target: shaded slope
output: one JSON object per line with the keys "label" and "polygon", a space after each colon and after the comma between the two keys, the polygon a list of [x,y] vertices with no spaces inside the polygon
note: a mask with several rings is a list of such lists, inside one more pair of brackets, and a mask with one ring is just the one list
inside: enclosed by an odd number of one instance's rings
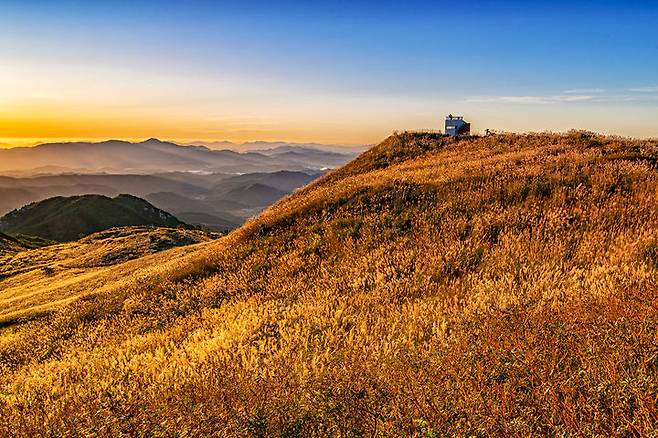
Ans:
{"label": "shaded slope", "polygon": [[217,202],[212,202],[188,198],[178,194],[169,192],[158,192],[147,195],[145,199],[157,207],[172,213],[178,218],[188,223],[209,226],[222,231],[234,229],[244,222],[244,219],[227,212],[223,210],[231,210],[245,207],[246,206],[229,201],[223,203]]}
{"label": "shaded slope", "polygon": [[58,241],[70,241],[92,233],[115,227],[145,225],[169,227],[175,227],[183,223],[167,212],[158,209],[142,199],[129,195],[120,195],[114,198],[98,195],[85,195],[70,197],[57,197],[34,203],[13,211],[0,218],[0,229],[6,232],[27,234]]}
{"label": "shaded slope", "polygon": [[216,184],[212,191],[219,193],[257,183],[275,188],[283,192],[289,193],[300,187],[304,186],[322,175],[322,173],[315,173],[309,174],[302,172],[281,171],[269,173],[257,173],[245,174],[229,177]]}
{"label": "shaded slope", "polygon": [[28,248],[21,243],[21,242],[13,237],[6,234],[0,232],[0,257],[6,254],[10,254],[19,252]]}
{"label": "shaded slope", "polygon": [[8,254],[14,254],[23,251],[42,247],[55,243],[52,241],[34,236],[30,236],[19,234],[15,234],[11,235],[0,232],[0,256]]}
{"label": "shaded slope", "polygon": [[658,178],[655,168],[658,144],[574,133],[570,135],[497,136],[460,140],[424,135],[393,136],[351,163],[280,202],[232,234],[191,252],[156,255],[124,282],[66,306],[49,317],[7,329],[0,337],[0,363],[4,364],[0,408],[7,431],[39,432],[46,425],[61,434],[102,430],[108,434],[157,433],[171,425],[197,435],[449,435],[653,435],[658,414],[657,318]]}
{"label": "shaded slope", "polygon": [[226,201],[230,201],[238,203],[243,203],[249,206],[266,206],[271,204],[278,200],[287,194],[286,192],[260,183],[255,183],[235,188],[227,191],[221,195],[221,200]]}

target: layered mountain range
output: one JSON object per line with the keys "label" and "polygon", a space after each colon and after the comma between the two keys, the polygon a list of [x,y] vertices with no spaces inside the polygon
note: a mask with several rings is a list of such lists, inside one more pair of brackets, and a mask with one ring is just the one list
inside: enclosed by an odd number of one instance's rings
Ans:
{"label": "layered mountain range", "polygon": [[262,143],[264,149],[239,152],[229,149],[215,150],[201,145],[182,145],[153,138],[142,142],[135,143],[118,140],[110,140],[96,143],[82,142],[58,143],[47,143],[32,147],[20,147],[0,150],[0,174],[21,176],[38,173],[127,173],[146,174],[175,171],[205,173],[227,173],[270,172],[280,170],[315,171],[339,166],[357,154],[354,148],[339,152],[327,148],[279,143]]}
{"label": "layered mountain range", "polygon": [[339,166],[355,157],[354,148],[341,152],[335,152],[336,146],[304,145],[281,143],[254,143],[264,149],[245,153],[228,150],[212,150],[204,146],[184,146],[154,139],[138,143],[111,141],[96,143],[53,143],[27,148],[0,150],[0,215],[30,203],[58,196],[75,196],[95,194],[113,197],[124,193],[144,198],[158,207],[175,215],[182,221],[220,231],[234,228],[279,199],[323,174],[327,169]]}

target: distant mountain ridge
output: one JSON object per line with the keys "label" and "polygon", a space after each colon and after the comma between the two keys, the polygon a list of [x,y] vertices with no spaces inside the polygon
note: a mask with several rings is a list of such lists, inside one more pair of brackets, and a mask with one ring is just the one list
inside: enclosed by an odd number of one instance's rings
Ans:
{"label": "distant mountain ridge", "polygon": [[373,145],[343,144],[325,144],[313,142],[303,143],[299,143],[283,141],[256,141],[240,143],[236,143],[224,140],[225,141],[195,141],[186,144],[196,146],[204,146],[216,150],[227,149],[241,152],[245,152],[249,151],[263,153],[283,149],[310,149],[318,151],[325,151],[343,154],[359,154]]}
{"label": "distant mountain ridge", "polygon": [[121,140],[112,140],[97,142],[46,143],[32,147],[19,147],[7,149],[0,149],[0,174],[23,175],[28,172],[41,173],[53,172],[62,173],[69,171],[80,173],[136,173],[141,174],[178,171],[185,172],[217,172],[232,173],[269,172],[281,170],[302,171],[312,171],[340,166],[356,156],[356,151],[338,152],[300,145],[283,151],[288,152],[293,151],[298,154],[291,156],[277,152],[276,146],[260,151],[247,150],[239,152],[227,149],[217,150],[211,149],[204,145],[182,145],[152,138],[145,141],[133,143]]}
{"label": "distant mountain ridge", "polygon": [[67,197],[55,197],[27,205],[11,212],[0,218],[0,231],[7,233],[19,233],[62,242],[75,240],[93,233],[116,227],[133,226],[141,226],[176,227],[184,224],[171,214],[157,208],[148,202],[135,196],[122,194],[114,198],[100,195],[90,195]]}
{"label": "distant mountain ridge", "polygon": [[30,203],[58,196],[78,196],[94,194],[112,197],[125,193],[145,199],[157,207],[170,212],[186,222],[217,231],[233,229],[282,197],[307,184],[331,169],[342,166],[355,156],[355,152],[333,151],[331,146],[314,144],[297,144],[281,142],[253,142],[249,147],[261,149],[257,151],[212,150],[203,145],[187,146],[152,138],[138,143],[116,140],[98,142],[50,143],[29,147],[0,150],[0,216]]}

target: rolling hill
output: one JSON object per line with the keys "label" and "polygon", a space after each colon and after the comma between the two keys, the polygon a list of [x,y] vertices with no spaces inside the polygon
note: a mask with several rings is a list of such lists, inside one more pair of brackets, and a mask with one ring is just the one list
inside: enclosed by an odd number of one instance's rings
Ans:
{"label": "rolling hill", "polygon": [[286,192],[277,189],[260,183],[254,183],[246,186],[240,187],[226,191],[222,195],[222,200],[226,200],[238,203],[244,203],[250,206],[256,207],[269,205],[273,203],[284,196],[285,196]]}
{"label": "rolling hill", "polygon": [[7,254],[11,254],[26,250],[27,248],[24,244],[17,239],[11,236],[4,233],[0,232],[0,257],[1,257]]}
{"label": "rolling hill", "polygon": [[[23,178],[9,177],[0,177],[0,214],[4,214],[14,209],[19,208],[27,204],[58,196],[77,196],[89,194],[95,194],[113,197],[123,193],[127,193],[139,197],[144,197],[150,193],[162,191],[176,193],[182,196],[192,198],[203,197],[209,193],[208,189],[197,183],[199,179],[193,174],[186,174],[172,173],[170,174],[148,175],[85,174],[87,175],[73,174],[49,175]],[[210,187],[229,175],[219,174],[203,175]]]}
{"label": "rolling hill", "polygon": [[286,171],[279,171],[268,173],[254,173],[237,175],[228,177],[222,180],[211,188],[211,193],[220,197],[223,192],[229,191],[253,184],[265,185],[276,189],[285,193],[291,193],[296,189],[304,186],[321,176],[322,173],[309,173]]}
{"label": "rolling hill", "polygon": [[[137,260],[167,249],[183,247],[175,251],[190,252],[187,246],[219,238],[219,234],[179,228],[121,227],[98,232],[77,241],[58,244],[36,249],[35,245],[25,244],[21,238],[13,240],[23,244],[10,253],[0,254],[0,327],[20,320],[24,317],[33,318],[36,313],[43,315],[65,303],[125,281],[124,276],[130,272],[130,266],[135,265]],[[4,237],[0,232],[0,244]]]}
{"label": "rolling hill", "polygon": [[38,237],[19,234],[7,234],[0,232],[0,262],[2,262],[2,256],[15,254],[19,252],[42,247],[55,243],[52,241]]}
{"label": "rolling hill", "polygon": [[93,233],[115,227],[144,225],[164,227],[176,227],[184,224],[172,215],[155,207],[143,199],[128,195],[120,195],[114,198],[98,195],[86,195],[70,197],[56,197],[30,204],[11,212],[0,218],[0,231],[30,235],[56,241],[71,241]]}
{"label": "rolling hill", "polygon": [[605,137],[583,132],[565,134],[498,135],[453,139],[431,134],[401,134],[390,137],[345,166],[287,197],[224,238],[190,247],[173,249],[115,265],[89,279],[69,271],[49,280],[25,278],[0,300],[6,306],[21,289],[31,291],[20,307],[21,318],[8,320],[0,333],[0,433],[71,435],[165,435],[173,430],[183,435],[246,436],[651,436],[658,433],[658,281],[658,199],[657,142]]}

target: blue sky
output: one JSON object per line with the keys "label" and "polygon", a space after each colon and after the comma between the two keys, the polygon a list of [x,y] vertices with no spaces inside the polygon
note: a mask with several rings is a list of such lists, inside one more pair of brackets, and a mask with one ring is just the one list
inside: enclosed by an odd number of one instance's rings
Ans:
{"label": "blue sky", "polygon": [[563,130],[581,128],[633,136],[658,136],[658,2],[640,1],[532,2],[325,2],[201,2],[166,1],[96,2],[4,0],[0,5],[0,58],[0,138],[157,136],[186,139],[277,139],[342,142],[375,142],[395,129],[439,128],[443,113],[464,113],[477,127],[520,131]]}

